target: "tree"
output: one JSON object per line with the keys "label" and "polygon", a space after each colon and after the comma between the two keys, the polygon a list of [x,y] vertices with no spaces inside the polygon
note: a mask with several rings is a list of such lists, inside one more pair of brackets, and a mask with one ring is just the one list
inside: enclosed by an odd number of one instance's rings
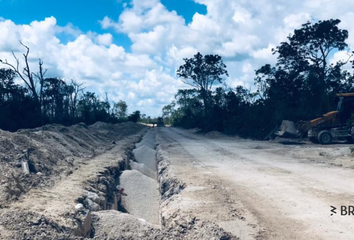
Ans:
{"label": "tree", "polygon": [[34,102],[32,97],[28,96],[28,89],[16,84],[14,80],[17,74],[11,69],[0,69],[0,128],[6,130],[15,131],[19,129],[19,128],[34,127],[38,126],[40,122],[40,115],[34,114],[38,108],[37,104]]}
{"label": "tree", "polygon": [[226,69],[226,66],[223,62],[221,56],[217,55],[206,55],[204,56],[198,52],[193,58],[184,58],[185,64],[179,67],[177,71],[177,76],[181,78],[183,82],[196,88],[199,92],[203,101],[204,107],[204,117],[208,119],[208,113],[210,109],[210,92],[212,88],[215,83],[223,83],[223,76],[228,76],[228,73]]}
{"label": "tree", "polygon": [[340,61],[336,63],[330,64],[329,59],[334,52],[348,49],[346,41],[348,37],[348,31],[337,28],[340,21],[331,19],[314,23],[307,22],[300,28],[295,30],[293,34],[289,36],[287,41],[281,43],[277,48],[273,49],[273,53],[278,55],[276,66],[272,66],[268,63],[256,71],[256,77],[255,82],[258,87],[258,92],[269,110],[274,113],[273,124],[275,125],[284,119],[290,119],[294,121],[305,119],[310,119],[333,109],[335,93],[351,90],[352,80],[349,73],[342,70],[343,65],[347,63],[353,54],[348,54],[348,59]]}
{"label": "tree", "polygon": [[141,111],[135,111],[130,115],[128,117],[128,121],[137,122],[138,122],[141,117],[140,112]]}
{"label": "tree", "polygon": [[72,86],[66,84],[62,79],[56,78],[47,78],[43,80],[42,98],[43,103],[43,110],[44,114],[43,115],[47,114],[51,122],[63,122],[64,118],[66,120],[70,118],[70,98],[74,90]]}
{"label": "tree", "polygon": [[9,69],[0,69],[0,102],[3,102],[11,99],[15,96],[14,95],[18,93],[20,89],[18,87],[15,83],[14,81],[16,74],[13,70]]}
{"label": "tree", "polygon": [[113,108],[113,112],[116,117],[121,120],[124,120],[127,116],[127,109],[128,107],[125,101],[120,100],[118,103],[114,104]]}
{"label": "tree", "polygon": [[223,63],[222,58],[218,55],[206,55],[204,56],[198,52],[194,57],[190,59],[184,58],[185,64],[179,67],[177,71],[177,76],[181,78],[183,82],[196,88],[199,90],[202,96],[205,106],[207,106],[207,95],[210,90],[215,83],[222,83],[223,81],[222,75],[228,76],[228,73],[226,69],[226,65]]}
{"label": "tree", "polygon": [[336,51],[340,51],[345,50],[348,46],[345,41],[348,37],[348,30],[338,29],[338,25],[341,21],[337,19],[335,20],[331,19],[314,23],[307,22],[299,29],[295,30],[293,34],[289,36],[287,42],[283,42],[275,49],[273,49],[273,54],[278,54],[278,60],[276,72],[282,71],[287,74],[286,78],[291,78],[294,82],[298,80],[302,82],[303,91],[307,91],[316,98],[319,103],[319,109],[321,112],[330,109],[330,95],[328,94],[332,86],[338,84],[342,79],[334,78],[332,73],[334,68],[340,68],[349,61],[352,55],[348,55],[348,59],[334,64],[329,64],[328,58]]}
{"label": "tree", "polygon": [[72,88],[72,92],[70,96],[70,101],[69,105],[71,114],[71,118],[73,122],[77,116],[77,106],[79,94],[82,93],[85,88],[81,86],[84,84],[82,83],[80,84],[74,80],[71,80],[71,82],[70,87]]}
{"label": "tree", "polygon": [[167,105],[162,108],[162,116],[164,120],[165,123],[169,125],[172,124],[173,116],[175,112],[175,109],[174,109],[176,105],[175,101],[172,101],[172,103]]}
{"label": "tree", "polygon": [[[32,94],[35,100],[39,102],[39,99],[38,94],[36,90],[36,86],[34,78],[34,74],[31,72],[28,59],[29,53],[29,47],[28,47],[21,42],[20,43],[21,45],[26,48],[26,53],[23,54],[23,55],[25,62],[25,66],[21,71],[20,66],[20,59],[12,52],[14,58],[16,62],[16,64],[14,65],[8,62],[6,58],[5,60],[0,59],[0,63],[1,63],[8,66],[21,78]],[[41,69],[41,60],[39,60],[40,64],[40,72],[44,73]]]}

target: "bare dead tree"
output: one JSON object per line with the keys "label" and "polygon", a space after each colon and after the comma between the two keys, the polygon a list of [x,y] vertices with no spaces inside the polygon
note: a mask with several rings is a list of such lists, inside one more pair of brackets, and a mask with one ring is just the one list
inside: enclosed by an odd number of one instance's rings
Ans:
{"label": "bare dead tree", "polygon": [[71,85],[73,89],[72,93],[70,97],[70,102],[71,102],[70,106],[72,118],[73,119],[75,118],[77,102],[77,99],[80,92],[84,92],[82,91],[86,88],[82,87],[83,83],[78,83],[74,80],[72,78],[70,86]]}
{"label": "bare dead tree", "polygon": [[36,74],[34,74],[35,76],[38,80],[40,85],[39,98],[39,100],[42,107],[43,105],[43,89],[45,77],[44,77],[47,72],[48,69],[43,70],[43,62],[40,58],[39,61],[39,72]]}
{"label": "bare dead tree", "polygon": [[12,50],[12,54],[16,62],[16,64],[14,65],[8,62],[6,58],[5,60],[0,59],[0,63],[1,63],[10,67],[11,69],[15,71],[17,75],[21,78],[31,92],[34,98],[38,101],[39,101],[38,94],[36,90],[34,78],[34,74],[31,72],[28,60],[29,52],[30,52],[29,47],[25,45],[20,41],[21,45],[26,48],[26,53],[23,54],[25,62],[25,66],[21,71],[20,66],[20,59],[16,56],[14,52]]}

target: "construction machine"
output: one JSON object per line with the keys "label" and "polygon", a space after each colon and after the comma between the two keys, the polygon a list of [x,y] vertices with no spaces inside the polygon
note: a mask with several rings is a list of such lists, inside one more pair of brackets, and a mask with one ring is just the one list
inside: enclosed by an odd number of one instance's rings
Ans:
{"label": "construction machine", "polygon": [[156,121],[152,122],[152,127],[156,127],[154,126],[159,127],[164,127],[165,126],[164,121],[162,117],[158,117]]}
{"label": "construction machine", "polygon": [[162,117],[158,117],[157,120],[157,127],[164,127],[165,126],[164,121]]}
{"label": "construction machine", "polygon": [[[276,135],[281,136],[291,135],[294,136],[306,136],[307,135],[312,142],[318,142],[322,144],[329,144],[336,140],[346,140],[352,142],[354,139],[354,123],[351,122],[352,115],[354,114],[354,93],[341,93],[336,95],[339,99],[336,111],[332,111],[325,114],[318,118],[308,121],[301,121],[295,124],[295,128],[290,125],[289,121],[283,121],[280,131],[277,132]],[[295,131],[292,129],[296,129]]]}

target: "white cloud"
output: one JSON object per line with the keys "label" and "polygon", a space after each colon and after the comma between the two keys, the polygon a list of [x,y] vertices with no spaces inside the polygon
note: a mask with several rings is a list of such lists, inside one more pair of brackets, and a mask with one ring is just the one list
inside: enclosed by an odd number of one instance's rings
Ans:
{"label": "white cloud", "polygon": [[113,38],[111,34],[107,33],[107,34],[98,35],[97,37],[97,41],[101,44],[105,46],[108,46],[112,44]]}
{"label": "white cloud", "polygon": [[142,26],[142,20],[134,11],[130,10],[126,10],[119,16],[120,25],[116,24],[112,24],[110,25],[114,26],[121,31],[127,33],[139,32],[141,30]]}
{"label": "white cloud", "polygon": [[99,21],[100,24],[103,29],[107,29],[112,27],[114,28],[118,25],[114,23],[109,17],[105,16],[104,19]]}
{"label": "white cloud", "polygon": [[[207,14],[196,13],[188,24],[185,19],[174,11],[170,11],[158,0],[133,0],[126,5],[117,20],[105,17],[98,22],[107,33],[99,34],[93,32],[83,33],[74,25],[59,26],[54,17],[22,25],[0,18],[0,58],[11,60],[11,49],[19,56],[24,50],[17,41],[21,40],[30,47],[31,67],[33,71],[37,71],[38,57],[43,60],[51,75],[84,81],[88,89],[101,93],[108,92],[111,99],[116,101],[123,98],[128,102],[131,111],[138,109],[154,116],[160,114],[161,107],[171,101],[178,88],[186,88],[184,84],[175,77],[175,70],[184,62],[183,58],[190,58],[199,51],[203,54],[220,54],[228,67],[229,77],[226,82],[232,87],[243,85],[249,88],[253,88],[254,71],[266,63],[275,64],[276,56],[272,55],[271,49],[279,45],[291,32],[310,19],[323,20],[334,18],[342,19],[340,27],[349,30],[350,36],[348,40],[350,47],[354,48],[354,1],[348,0],[306,0],[302,1],[288,0],[274,0],[270,4],[269,0],[241,1],[229,0],[193,0],[207,6]],[[107,32],[112,30],[127,35],[132,43],[129,50],[115,44],[113,35]],[[345,53],[339,52],[333,55],[331,62],[346,58]],[[68,34],[71,40],[65,43],[59,41],[58,34]]]}

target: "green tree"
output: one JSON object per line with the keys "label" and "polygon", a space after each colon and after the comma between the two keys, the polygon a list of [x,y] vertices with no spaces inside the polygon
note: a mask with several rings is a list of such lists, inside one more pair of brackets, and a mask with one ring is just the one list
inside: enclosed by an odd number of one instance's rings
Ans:
{"label": "green tree", "polygon": [[210,92],[213,86],[217,83],[224,83],[224,76],[228,76],[228,73],[226,69],[226,66],[223,62],[221,56],[217,55],[206,55],[204,56],[198,52],[193,58],[184,58],[185,63],[177,69],[177,76],[181,78],[183,82],[197,89],[201,96],[203,102],[204,108],[205,128],[207,128],[207,121],[211,107],[211,103],[210,101],[211,97]]}
{"label": "green tree", "polygon": [[278,55],[276,66],[272,66],[268,63],[256,71],[256,77],[255,82],[258,87],[258,91],[259,95],[264,101],[265,106],[273,113],[273,125],[277,125],[282,119],[298,120],[309,119],[334,109],[334,97],[336,93],[350,90],[353,81],[349,73],[342,70],[343,65],[349,61],[351,54],[348,55],[348,59],[332,64],[329,63],[329,59],[334,52],[348,49],[346,41],[348,37],[348,31],[338,28],[340,21],[331,19],[314,23],[307,22],[300,28],[295,30],[293,34],[289,36],[286,42],[282,42],[279,46],[273,49],[273,53]]}
{"label": "green tree", "polygon": [[113,112],[116,117],[121,120],[122,120],[126,119],[127,115],[127,111],[128,107],[125,101],[121,100],[119,101],[117,102],[119,103],[114,104],[113,108]]}
{"label": "green tree", "polygon": [[176,110],[175,109],[176,104],[175,101],[171,101],[173,102],[163,107],[162,112],[162,116],[163,118],[165,123],[169,125],[171,125],[173,120],[174,115]]}
{"label": "green tree", "polygon": [[[342,79],[334,77],[333,73],[335,68],[339,69],[350,60],[351,55],[349,55],[347,60],[338,62],[334,64],[329,64],[329,59],[334,52],[345,50],[348,46],[345,41],[348,37],[348,31],[339,28],[338,26],[341,21],[337,19],[331,20],[319,21],[315,23],[308,22],[302,25],[301,29],[296,29],[293,34],[288,37],[288,41],[282,43],[277,48],[273,50],[274,55],[278,53],[277,72],[282,71],[287,74],[281,78],[284,82],[288,77],[294,82],[293,86],[303,88],[302,91],[306,91],[310,95],[315,97],[311,100],[316,100],[320,112],[328,111],[330,107],[332,86],[339,85]],[[296,82],[297,80],[302,81],[302,85]]]}
{"label": "green tree", "polygon": [[133,113],[128,116],[128,121],[137,122],[139,121],[141,117],[140,112],[141,111],[134,111]]}

